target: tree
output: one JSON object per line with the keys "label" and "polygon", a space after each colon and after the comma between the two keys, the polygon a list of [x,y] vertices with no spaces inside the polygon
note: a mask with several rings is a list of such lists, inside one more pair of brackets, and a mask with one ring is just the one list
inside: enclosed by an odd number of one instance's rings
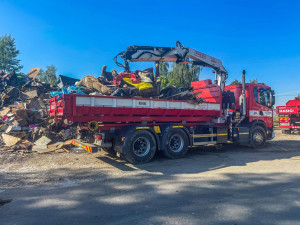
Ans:
{"label": "tree", "polygon": [[165,62],[159,62],[159,69],[160,75],[167,76],[168,76],[168,71],[169,73],[168,67],[169,69],[169,63]]}
{"label": "tree", "polygon": [[258,83],[258,79],[256,78],[257,79],[249,80],[249,83],[257,84]]}
{"label": "tree", "polygon": [[37,76],[37,79],[41,82],[46,82],[45,77],[45,73],[43,69],[41,69]]}
{"label": "tree", "polygon": [[236,79],[229,84],[231,85],[235,85],[240,84],[242,83],[238,80]]}
{"label": "tree", "polygon": [[187,87],[189,87],[190,86],[192,81],[198,81],[199,79],[200,72],[202,69],[202,67],[191,65],[190,65],[186,63],[173,63],[172,65],[172,69],[169,73],[169,75],[170,83],[178,88]]}
{"label": "tree", "polygon": [[16,40],[10,36],[12,35],[2,35],[4,36],[0,36],[0,70],[2,70],[10,73],[11,72],[15,71],[16,72],[20,71],[23,67],[20,63],[21,60],[20,60],[17,58],[20,52],[20,51],[16,49],[15,41]]}
{"label": "tree", "polygon": [[42,68],[40,71],[38,75],[37,74],[37,79],[41,82],[45,82],[47,84],[54,85],[58,83],[58,79],[56,75],[56,69],[54,65],[49,65],[51,66],[47,66],[47,68],[45,72]]}
{"label": "tree", "polygon": [[161,89],[166,88],[169,84],[170,81],[169,76],[169,72],[168,67],[169,69],[169,63],[165,62],[159,62],[159,70],[161,81]]}
{"label": "tree", "polygon": [[44,79],[43,81],[48,84],[53,85],[57,84],[58,82],[58,80],[56,76],[56,69],[54,65],[49,65],[51,66],[47,66],[47,68],[45,72],[44,73],[43,79]]}

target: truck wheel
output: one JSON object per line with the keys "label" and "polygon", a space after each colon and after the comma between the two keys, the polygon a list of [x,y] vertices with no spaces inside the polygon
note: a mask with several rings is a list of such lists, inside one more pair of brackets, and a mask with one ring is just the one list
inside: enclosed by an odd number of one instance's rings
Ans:
{"label": "truck wheel", "polygon": [[129,140],[126,141],[125,146],[126,152],[125,159],[131,163],[136,164],[146,163],[150,161],[153,157],[156,151],[157,146],[155,138],[149,131],[145,130],[138,130],[129,137]]}
{"label": "truck wheel", "polygon": [[260,126],[254,126],[250,131],[250,143],[253,148],[261,148],[265,146],[266,142],[266,133],[265,129]]}
{"label": "truck wheel", "polygon": [[187,134],[181,129],[171,129],[167,134],[166,138],[163,144],[165,145],[163,149],[164,149],[163,152],[165,156],[172,159],[181,158],[187,153],[188,149],[188,144],[189,142]]}

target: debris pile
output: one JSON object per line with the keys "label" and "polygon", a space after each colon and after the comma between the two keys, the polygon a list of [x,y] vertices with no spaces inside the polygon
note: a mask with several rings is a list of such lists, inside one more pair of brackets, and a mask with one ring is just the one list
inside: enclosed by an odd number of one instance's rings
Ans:
{"label": "debris pile", "polygon": [[8,74],[0,71],[0,102],[1,100],[0,109],[0,149],[10,151],[15,151],[24,153],[28,153],[32,151],[45,152],[59,150],[71,145],[70,141],[66,142],[67,138],[73,138],[74,136],[71,137],[70,129],[67,131],[60,127],[58,134],[54,127],[54,123],[52,119],[48,117],[50,92],[57,92],[61,90],[58,86],[52,87],[48,84],[43,83],[38,81],[37,76],[40,71],[40,68],[32,68],[27,75],[13,72]]}
{"label": "debris pile", "polygon": [[58,95],[58,99],[63,94],[102,95],[124,97],[139,97],[169,99],[182,100],[190,100],[198,104],[201,99],[196,98],[191,89],[181,90],[175,87],[170,86],[160,91],[160,79],[155,77],[151,68],[141,71],[117,73],[114,69],[110,72],[106,71],[106,66],[103,66],[101,76],[96,78],[92,75],[85,76],[82,80],[60,75],[58,84],[53,86],[39,81],[38,76],[41,68],[32,68],[26,75],[21,73],[7,73],[0,71],[0,135],[0,149],[28,153],[32,151],[36,151],[42,153],[55,151],[60,152],[69,151],[71,144],[71,139],[75,138],[76,134],[76,130],[66,125],[59,125],[55,124],[53,119],[48,116],[49,108],[49,99]]}
{"label": "debris pile", "polygon": [[138,70],[134,72],[122,72],[118,74],[114,69],[110,72],[106,71],[106,66],[103,66],[100,78],[96,78],[92,75],[85,76],[82,80],[79,80],[65,77],[60,75],[62,92],[52,92],[51,94],[53,97],[57,95],[61,96],[63,94],[71,93],[78,94],[97,95],[101,95],[123,97],[135,97],[154,98],[178,100],[191,100],[197,103],[201,102],[192,91],[192,88],[180,89],[173,86],[170,86],[160,91],[161,82],[160,77],[156,78],[153,72],[153,68],[149,68],[142,71]]}

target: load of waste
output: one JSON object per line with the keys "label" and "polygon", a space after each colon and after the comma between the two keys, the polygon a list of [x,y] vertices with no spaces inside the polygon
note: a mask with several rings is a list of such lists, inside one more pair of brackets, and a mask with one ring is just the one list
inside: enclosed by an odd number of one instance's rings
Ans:
{"label": "load of waste", "polygon": [[27,74],[17,73],[16,72],[8,73],[0,71],[0,150],[4,150],[28,153],[35,151],[40,153],[53,152],[68,152],[72,148],[71,140],[76,138],[76,128],[64,124],[56,125],[54,119],[48,116],[49,108],[49,99],[55,97],[59,98],[64,94],[97,95],[101,95],[123,97],[129,98],[134,97],[181,100],[188,100],[196,104],[202,102],[201,98],[197,98],[191,87],[183,90],[170,86],[160,91],[160,79],[155,77],[152,68],[141,71],[117,73],[117,70],[106,71],[107,66],[103,66],[101,75],[97,78],[92,75],[85,76],[82,80],[60,75],[58,85],[51,85],[40,81],[38,77],[41,68],[32,68]]}

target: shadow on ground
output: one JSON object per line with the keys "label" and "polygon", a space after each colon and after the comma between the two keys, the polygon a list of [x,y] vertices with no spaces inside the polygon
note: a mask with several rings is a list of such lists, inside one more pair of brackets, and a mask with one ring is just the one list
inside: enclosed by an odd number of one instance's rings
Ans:
{"label": "shadow on ground", "polygon": [[[257,224],[299,224],[300,218],[300,173],[236,173],[232,172],[209,175],[205,172],[227,167],[244,166],[252,162],[288,159],[300,155],[299,141],[284,140],[280,141],[271,141],[264,149],[260,150],[237,146],[226,146],[221,151],[213,148],[191,149],[185,158],[176,160],[170,160],[158,155],[151,163],[133,166],[122,160],[114,158],[108,155],[98,158],[114,168],[110,170],[102,170],[98,168],[80,169],[55,169],[33,174],[28,172],[20,173],[0,174],[0,199],[13,199],[13,201],[0,207],[1,224],[147,224]],[[42,183],[38,180],[36,176],[45,178]],[[21,186],[29,183],[35,186]]]}
{"label": "shadow on ground", "polygon": [[106,175],[100,180],[90,183],[65,182],[33,188],[7,190],[6,198],[13,198],[13,202],[0,207],[1,224],[139,224],[231,224],[299,224],[300,216],[300,176],[290,176],[284,173],[258,174],[237,174],[229,173],[217,178],[181,177],[172,175],[142,174],[120,178],[112,178]]}
{"label": "shadow on ground", "polygon": [[167,175],[188,174],[196,174],[228,167],[237,166],[244,166],[250,163],[260,161],[267,161],[284,159],[288,159],[296,156],[300,156],[300,141],[292,140],[270,141],[264,149],[255,149],[233,145],[228,145],[223,148],[224,149],[218,150],[212,147],[194,148],[190,149],[185,157],[181,159],[177,159],[173,160],[165,158],[162,154],[157,154],[150,163],[138,165],[133,165],[120,158],[107,154],[103,154],[97,158],[99,161],[104,162],[112,168],[103,170],[102,166],[80,169],[81,170],[68,168],[64,169],[53,169],[44,171],[15,173],[0,173],[0,187],[15,187],[25,185],[32,185],[45,183],[60,182],[61,180],[70,179],[84,180],[89,179],[104,179],[107,174],[115,173],[128,174],[139,172],[154,173],[158,173]]}
{"label": "shadow on ground", "polygon": [[165,157],[159,151],[150,163],[137,165],[133,166],[121,158],[109,154],[97,157],[99,160],[103,161],[116,168],[125,172],[133,171],[139,169],[151,172],[160,172],[166,174],[189,173],[198,173],[233,166],[243,166],[249,163],[264,160],[268,160],[285,159],[300,155],[300,141],[296,140],[283,140],[279,141],[269,141],[264,149],[255,149],[248,147],[228,144],[219,150],[214,147],[206,147],[190,148],[188,152],[184,158],[172,160]]}

